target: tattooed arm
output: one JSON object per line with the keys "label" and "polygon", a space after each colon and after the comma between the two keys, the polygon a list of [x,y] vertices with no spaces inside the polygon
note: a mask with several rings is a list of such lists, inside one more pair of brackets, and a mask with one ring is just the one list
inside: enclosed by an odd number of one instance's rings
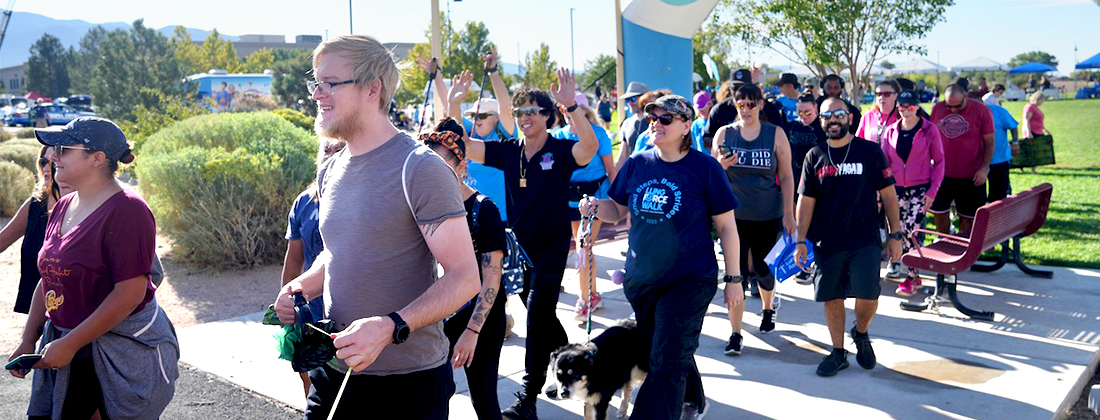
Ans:
{"label": "tattooed arm", "polygon": [[480,333],[490,311],[498,299],[507,299],[507,295],[502,293],[502,279],[501,264],[503,256],[503,252],[499,250],[479,255],[479,263],[481,268],[482,284],[474,309],[466,329],[455,345],[453,355],[452,365],[456,368],[463,366],[469,367],[473,360],[473,356]]}

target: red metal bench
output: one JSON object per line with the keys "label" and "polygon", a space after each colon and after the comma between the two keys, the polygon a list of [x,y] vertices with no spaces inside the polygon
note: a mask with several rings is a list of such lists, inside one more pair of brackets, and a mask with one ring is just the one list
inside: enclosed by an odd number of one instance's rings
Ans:
{"label": "red metal bench", "polygon": [[[906,266],[937,273],[936,291],[922,302],[902,302],[902,310],[922,311],[939,305],[942,301],[941,292],[946,291],[953,306],[971,319],[992,320],[995,313],[971,310],[959,302],[956,288],[957,274],[972,268],[976,271],[989,272],[1000,268],[1011,259],[1025,274],[1048,278],[1053,276],[1053,272],[1033,269],[1023,264],[1021,255],[1020,238],[1033,234],[1044,224],[1049,207],[1052,190],[1051,184],[1046,183],[981,207],[976,213],[970,237],[966,238],[922,229],[910,233],[915,237],[921,233],[935,235],[941,238],[930,245],[911,250],[902,257],[902,261]],[[980,265],[976,263],[981,253],[998,245],[1002,245],[1001,259],[993,265]],[[1008,239],[1013,241],[1013,247],[1009,247]]]}

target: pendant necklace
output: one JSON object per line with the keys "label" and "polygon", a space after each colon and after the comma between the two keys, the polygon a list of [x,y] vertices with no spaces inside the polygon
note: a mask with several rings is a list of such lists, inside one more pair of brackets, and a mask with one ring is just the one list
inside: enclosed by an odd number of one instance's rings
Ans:
{"label": "pendant necklace", "polygon": [[[835,164],[831,156],[831,151],[832,147],[827,148],[827,154],[829,159],[830,165],[834,166],[839,168],[839,166]],[[849,152],[850,152],[851,142],[850,140],[847,146],[845,154],[841,164],[842,165],[846,162]]]}
{"label": "pendant necklace", "polygon": [[526,172],[524,162],[525,146],[525,142],[521,141],[519,149],[519,188],[527,188],[527,181],[525,177]]}

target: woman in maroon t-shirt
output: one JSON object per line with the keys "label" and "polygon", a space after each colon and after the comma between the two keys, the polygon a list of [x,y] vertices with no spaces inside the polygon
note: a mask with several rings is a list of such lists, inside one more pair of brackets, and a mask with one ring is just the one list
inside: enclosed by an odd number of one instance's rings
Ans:
{"label": "woman in maroon t-shirt", "polygon": [[[61,412],[63,418],[88,418],[97,410],[106,413],[104,400],[110,400],[100,389],[103,374],[93,364],[93,343],[145,308],[153,299],[155,288],[150,278],[155,242],[155,221],[149,208],[137,192],[123,187],[114,178],[119,162],[130,163],[134,158],[122,132],[110,121],[97,118],[81,118],[59,130],[38,130],[36,134],[40,142],[53,148],[52,161],[56,169],[56,181],[70,185],[75,193],[61,197],[49,218],[44,243],[39,255],[38,265],[42,278],[35,292],[22,341],[11,357],[32,353],[40,336],[57,338],[43,338],[42,357],[32,368],[37,369],[68,369],[69,388],[84,391],[66,396]],[[36,388],[32,396],[31,407],[59,391],[51,388],[40,390]],[[154,314],[147,326],[162,328]],[[11,371],[16,377],[23,377],[27,371]],[[127,365],[135,362],[118,360],[118,364]],[[167,324],[167,317],[161,316],[159,322]]]}

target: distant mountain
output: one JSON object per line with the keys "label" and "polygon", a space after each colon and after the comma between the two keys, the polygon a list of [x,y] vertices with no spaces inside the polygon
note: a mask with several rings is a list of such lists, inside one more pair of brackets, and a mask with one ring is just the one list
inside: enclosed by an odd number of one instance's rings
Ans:
{"label": "distant mountain", "polygon": [[[120,29],[127,29],[131,28],[131,23],[117,22],[95,24],[80,20],[60,20],[32,13],[13,12],[6,35],[0,48],[0,67],[7,67],[26,62],[30,54],[28,49],[43,35],[48,33],[59,38],[65,47],[78,46],[80,40],[88,30],[98,25],[108,30]],[[203,40],[209,35],[210,31],[188,28],[193,40]],[[171,37],[174,31],[175,26],[167,26],[157,30],[166,36]],[[234,42],[238,37],[221,34],[228,39]]]}

